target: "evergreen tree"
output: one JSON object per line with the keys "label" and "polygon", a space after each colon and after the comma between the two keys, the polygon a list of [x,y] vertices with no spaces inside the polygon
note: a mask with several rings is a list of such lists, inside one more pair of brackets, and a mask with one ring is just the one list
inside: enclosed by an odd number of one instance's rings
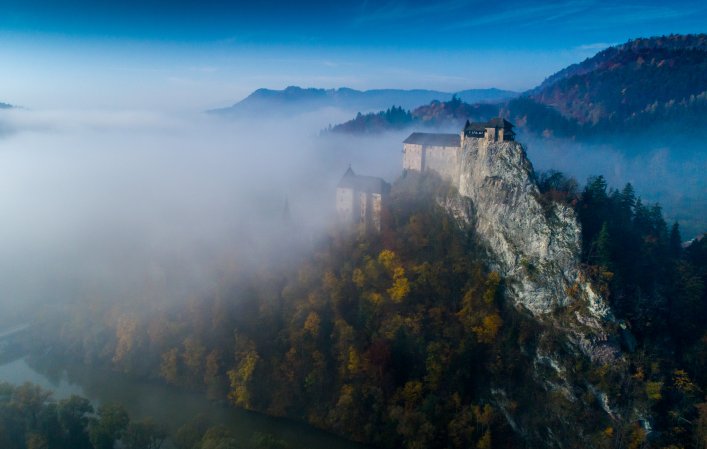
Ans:
{"label": "evergreen tree", "polygon": [[612,261],[611,241],[607,222],[604,222],[595,242],[595,258],[596,264],[609,269]]}
{"label": "evergreen tree", "polygon": [[669,240],[669,247],[670,253],[673,258],[679,258],[682,252],[682,239],[680,233],[679,226],[678,222],[674,222],[671,229]]}

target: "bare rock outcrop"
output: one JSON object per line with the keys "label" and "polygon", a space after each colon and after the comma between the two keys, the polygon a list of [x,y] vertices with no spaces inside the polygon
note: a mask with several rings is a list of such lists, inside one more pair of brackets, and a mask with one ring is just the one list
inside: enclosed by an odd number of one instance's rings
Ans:
{"label": "bare rock outcrop", "polygon": [[598,321],[609,318],[609,310],[582,275],[580,268],[581,231],[574,213],[570,208],[557,204],[544,208],[539,199],[539,190],[533,179],[533,168],[519,142],[491,142],[481,139],[465,139],[462,149],[459,191],[461,195],[470,199],[474,205],[473,222],[477,232],[491,253],[495,268],[506,278],[508,293],[515,302],[537,316],[545,315],[579,301],[584,301],[582,321],[589,325],[599,325]]}

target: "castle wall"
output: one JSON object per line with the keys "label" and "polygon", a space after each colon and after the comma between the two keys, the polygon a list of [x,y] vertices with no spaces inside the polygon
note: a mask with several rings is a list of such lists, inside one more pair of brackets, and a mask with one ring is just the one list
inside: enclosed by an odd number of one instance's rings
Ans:
{"label": "castle wall", "polygon": [[487,141],[491,141],[494,142],[498,140],[497,128],[486,128],[486,131],[485,136]]}
{"label": "castle wall", "polygon": [[423,146],[418,144],[404,144],[403,149],[403,170],[411,170],[422,171],[423,167],[423,161],[424,155]]}
{"label": "castle wall", "polygon": [[439,175],[457,185],[458,181],[458,172],[460,148],[449,146],[437,146],[414,144],[404,144],[403,169],[408,170],[422,171],[431,170],[436,171]]}
{"label": "castle wall", "polygon": [[336,195],[336,208],[339,219],[342,223],[351,223],[354,219],[354,193],[353,189],[345,188],[337,188]]}
{"label": "castle wall", "polygon": [[357,192],[358,200],[358,212],[355,216],[354,219],[358,224],[363,226],[367,226],[368,212],[368,206],[369,208],[368,199],[368,195],[364,192]]}
{"label": "castle wall", "polygon": [[370,220],[371,226],[374,230],[379,231],[381,230],[382,212],[382,194],[371,194],[371,213]]}
{"label": "castle wall", "polygon": [[443,178],[451,182],[455,185],[458,185],[460,160],[459,158],[461,149],[459,147],[437,146],[425,146],[425,161],[424,170],[432,170],[436,172]]}
{"label": "castle wall", "polygon": [[337,188],[336,199],[336,209],[339,220],[342,224],[359,226],[365,229],[371,228],[379,232],[381,228],[382,217],[383,195],[379,193],[372,194],[347,188]]}

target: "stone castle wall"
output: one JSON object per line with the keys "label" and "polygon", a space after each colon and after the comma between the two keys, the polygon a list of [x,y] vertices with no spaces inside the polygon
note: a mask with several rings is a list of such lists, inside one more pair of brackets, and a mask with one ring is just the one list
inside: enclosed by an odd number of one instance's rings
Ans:
{"label": "stone castle wall", "polygon": [[339,220],[343,223],[351,223],[353,220],[354,209],[356,205],[354,203],[354,193],[353,189],[345,188],[337,188],[336,195],[336,209]]}
{"label": "stone castle wall", "polygon": [[426,146],[425,149],[425,170],[432,170],[438,173],[442,178],[446,179],[456,186],[458,186],[459,178],[460,157],[461,147]]}
{"label": "stone castle wall", "polygon": [[423,145],[415,144],[404,144],[403,151],[403,170],[411,170],[422,171],[423,163],[423,159],[424,149]]}
{"label": "stone castle wall", "polygon": [[378,193],[368,193],[348,188],[337,187],[336,209],[339,221],[343,224],[355,226],[360,226],[366,229],[372,229],[378,231],[381,229],[383,195]]}
{"label": "stone castle wall", "polygon": [[424,145],[416,144],[404,144],[403,167],[404,170],[410,170],[421,171],[432,170],[455,185],[458,185],[461,147]]}

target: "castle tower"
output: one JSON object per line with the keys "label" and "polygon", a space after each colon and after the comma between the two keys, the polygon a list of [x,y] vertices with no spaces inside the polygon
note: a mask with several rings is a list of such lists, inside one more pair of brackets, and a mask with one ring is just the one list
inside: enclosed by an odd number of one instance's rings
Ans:
{"label": "castle tower", "polygon": [[382,222],[382,209],[390,189],[390,185],[380,178],[356,175],[350,166],[344,174],[337,187],[336,194],[336,208],[339,222],[344,225],[353,225],[362,229],[380,231]]}

